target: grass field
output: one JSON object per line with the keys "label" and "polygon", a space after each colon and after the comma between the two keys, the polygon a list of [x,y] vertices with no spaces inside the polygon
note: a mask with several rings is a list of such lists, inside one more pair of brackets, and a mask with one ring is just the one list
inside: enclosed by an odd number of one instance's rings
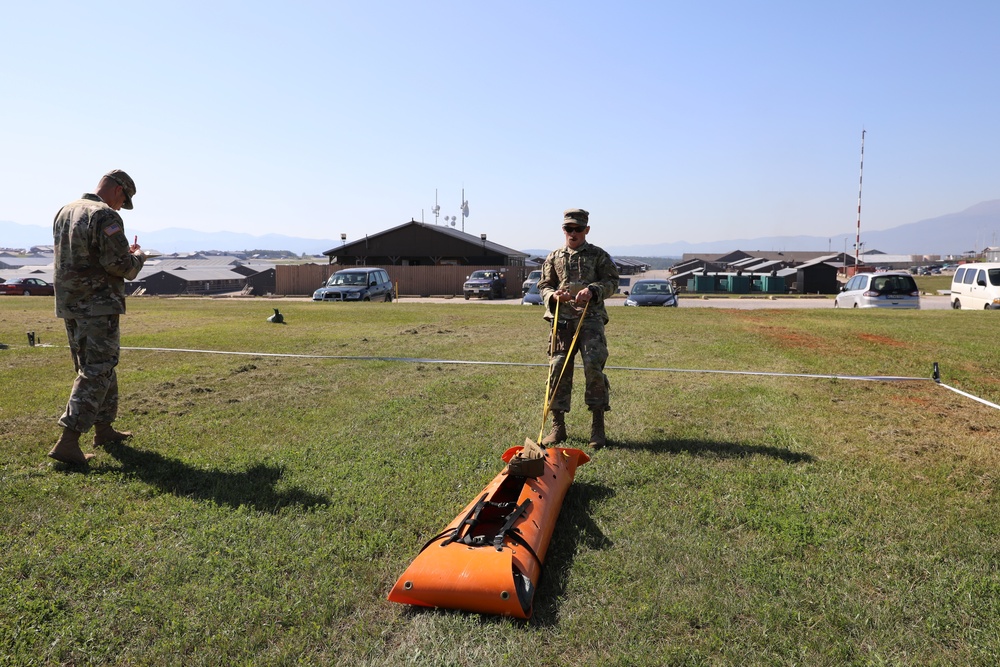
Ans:
{"label": "grass field", "polygon": [[[384,600],[390,588],[418,551],[502,468],[501,452],[539,434],[546,370],[536,366],[487,366],[318,358],[322,356],[379,356],[542,363],[547,335],[540,309],[469,304],[316,304],[305,301],[132,299],[122,325],[124,347],[246,351],[246,356],[126,349],[118,372],[123,397],[118,425],[137,432],[131,442],[101,450],[85,473],[47,460],[74,371],[49,298],[0,298],[0,418],[0,665],[996,665],[1000,659],[1000,519],[997,490],[1000,412],[925,381],[885,382],[628,370],[646,368],[922,377],[939,361],[944,383],[1000,403],[996,313],[976,311],[848,312],[817,310],[613,309],[609,333],[613,411],[607,416],[611,444],[578,470],[556,527],[530,621],[403,607]],[[568,420],[572,446],[586,448],[588,417],[578,385]],[[273,303],[286,317],[287,325],[267,324]],[[27,330],[51,346],[27,347]]]}

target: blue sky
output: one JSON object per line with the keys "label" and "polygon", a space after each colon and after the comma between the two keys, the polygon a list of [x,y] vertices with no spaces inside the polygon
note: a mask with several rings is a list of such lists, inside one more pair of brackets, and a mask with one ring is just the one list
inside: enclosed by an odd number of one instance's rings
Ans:
{"label": "blue sky", "polygon": [[857,217],[861,132],[866,130],[862,233],[959,211],[982,201],[1000,198],[1000,146],[998,85],[1000,3],[979,1],[701,2],[269,2],[69,3],[42,0],[5,7],[0,33],[2,99],[0,110],[0,220],[48,226],[58,207],[88,190],[108,168],[125,168],[137,181],[136,209],[123,213],[130,233],[172,227],[353,239],[414,219],[432,223],[436,189],[442,215],[458,215],[463,186],[471,209],[464,229],[518,249],[558,246],[562,209],[579,206],[591,210],[592,242],[607,245],[700,241],[790,234],[853,235]]}

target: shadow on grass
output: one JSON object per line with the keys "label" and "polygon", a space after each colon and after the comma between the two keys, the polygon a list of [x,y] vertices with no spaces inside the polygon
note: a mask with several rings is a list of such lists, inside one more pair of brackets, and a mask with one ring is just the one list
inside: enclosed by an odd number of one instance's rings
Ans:
{"label": "shadow on grass", "polygon": [[815,460],[812,455],[793,451],[782,447],[724,442],[715,442],[695,440],[657,440],[633,442],[621,441],[609,442],[607,448],[612,449],[640,449],[660,453],[670,453],[674,454],[685,453],[700,457],[725,459],[736,458],[748,458],[754,456],[764,456],[784,461],[788,463],[800,463],[811,462]]}
{"label": "shadow on grass", "polygon": [[613,542],[606,537],[592,518],[592,506],[614,496],[614,491],[608,487],[591,483],[573,483],[568,490],[551,540],[534,600],[534,614],[529,623],[534,626],[551,626],[558,623],[560,603],[564,597],[567,584],[570,577],[575,556],[581,549],[603,550],[613,546]]}
{"label": "shadow on grass", "polygon": [[122,443],[113,443],[105,446],[105,450],[121,463],[120,471],[124,474],[152,485],[164,492],[187,498],[212,501],[218,504],[233,507],[245,506],[263,512],[273,513],[287,506],[298,505],[306,508],[330,504],[329,498],[297,489],[277,492],[274,487],[284,474],[280,466],[257,464],[243,471],[236,472],[199,469],[176,459],[167,458],[157,453],[136,449]]}

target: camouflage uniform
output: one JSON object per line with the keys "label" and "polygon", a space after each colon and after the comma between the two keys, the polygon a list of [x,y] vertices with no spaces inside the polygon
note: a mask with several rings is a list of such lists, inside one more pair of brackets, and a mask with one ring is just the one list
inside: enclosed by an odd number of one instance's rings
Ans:
{"label": "camouflage uniform", "polygon": [[[585,403],[591,411],[609,411],[609,382],[603,371],[608,355],[607,343],[604,327],[609,318],[603,301],[618,290],[619,274],[609,254],[601,248],[586,242],[575,250],[565,246],[549,254],[544,262],[538,286],[546,310],[545,319],[551,323],[555,317],[555,304],[554,291],[565,288],[574,294],[588,287],[592,294],[577,341],[577,347],[580,351],[586,380]],[[553,411],[570,412],[573,371],[573,357],[566,358],[583,309],[565,301],[559,304],[555,335],[554,352],[550,357],[550,389],[559,383],[549,405]],[[554,350],[550,331],[549,350]],[[560,371],[564,377],[559,380]]]}
{"label": "camouflage uniform", "polygon": [[77,375],[65,411],[58,421],[62,427],[85,433],[95,423],[112,423],[117,415],[118,387],[115,368],[119,360],[119,315],[125,312],[125,279],[134,279],[144,264],[145,255],[131,253],[123,222],[118,213],[94,194],[87,194],[59,210],[53,224],[55,251],[55,286],[56,316],[64,320],[72,356]]}

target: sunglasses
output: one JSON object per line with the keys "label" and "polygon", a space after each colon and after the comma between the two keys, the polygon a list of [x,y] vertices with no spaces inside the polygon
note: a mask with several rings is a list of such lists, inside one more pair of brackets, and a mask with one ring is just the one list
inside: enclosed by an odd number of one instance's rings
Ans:
{"label": "sunglasses", "polygon": [[586,228],[586,226],[564,225],[562,228],[564,232],[569,233],[579,233],[583,232]]}

